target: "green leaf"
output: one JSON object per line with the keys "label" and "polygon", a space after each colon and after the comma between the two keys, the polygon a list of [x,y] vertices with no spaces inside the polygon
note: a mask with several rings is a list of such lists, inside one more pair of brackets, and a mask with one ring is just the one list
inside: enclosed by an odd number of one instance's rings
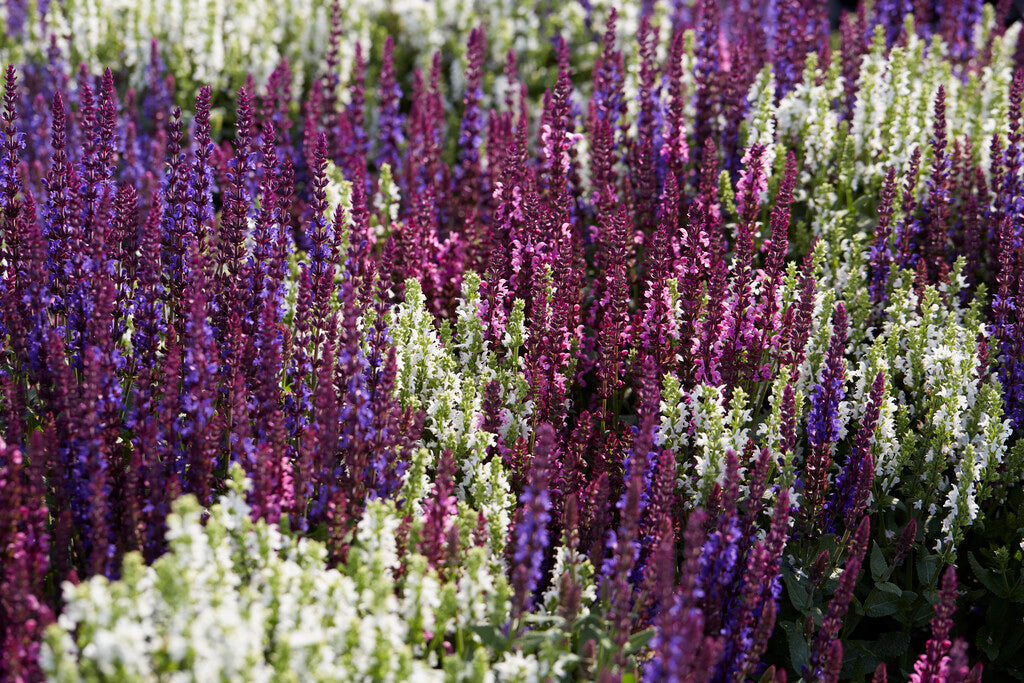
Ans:
{"label": "green leaf", "polygon": [[799,623],[787,621],[782,623],[781,625],[787,636],[789,644],[790,656],[790,662],[793,669],[799,672],[805,667],[809,659],[809,649],[808,644],[803,634],[803,626]]}
{"label": "green leaf", "polygon": [[656,633],[653,627],[631,635],[626,644],[625,648],[626,654],[633,654],[645,648]]}
{"label": "green leaf", "polygon": [[977,578],[988,591],[999,598],[1004,598],[1008,597],[1004,586],[994,575],[992,571],[981,566],[973,552],[968,552],[968,559],[974,573]]}
{"label": "green leaf", "polygon": [[898,586],[889,582],[885,582],[877,584],[868,597],[864,604],[866,614],[870,617],[881,617],[893,615],[897,611],[902,593]]}
{"label": "green leaf", "polygon": [[799,579],[789,570],[784,570],[782,576],[786,587],[786,591],[794,608],[803,613],[808,609],[810,600],[808,591],[801,584]]}
{"label": "green leaf", "polygon": [[853,202],[852,208],[856,214],[868,216],[877,223],[877,210],[875,204],[875,195],[870,193],[862,196]]}
{"label": "green leaf", "polygon": [[555,643],[564,635],[558,631],[548,630],[536,630],[534,631],[528,631],[520,636],[517,640],[517,643],[524,652],[535,652],[546,642],[550,642]]}
{"label": "green leaf", "polygon": [[883,661],[890,661],[898,659],[906,653],[909,649],[911,642],[910,633],[897,631],[881,634],[879,634],[879,638],[868,645],[870,652]]}
{"label": "green leaf", "polygon": [[876,582],[884,575],[888,568],[888,565],[881,548],[876,541],[873,541],[870,557],[870,569],[873,580]]}
{"label": "green leaf", "polygon": [[989,659],[994,661],[999,657],[1000,647],[999,639],[994,636],[992,628],[986,625],[981,627],[978,631],[975,643],[979,650],[981,650]]}
{"label": "green leaf", "polygon": [[610,643],[605,624],[593,613],[577,619],[573,626],[573,630],[576,635],[579,643],[585,643],[589,640],[594,640],[597,645],[602,648],[605,643]]}
{"label": "green leaf", "polygon": [[505,651],[508,647],[508,640],[499,628],[489,625],[478,625],[470,628],[480,638],[483,645],[495,651]]}
{"label": "green leaf", "polygon": [[927,586],[935,585],[940,565],[940,559],[938,555],[925,554],[919,560],[917,566],[917,571],[918,577],[921,583]]}

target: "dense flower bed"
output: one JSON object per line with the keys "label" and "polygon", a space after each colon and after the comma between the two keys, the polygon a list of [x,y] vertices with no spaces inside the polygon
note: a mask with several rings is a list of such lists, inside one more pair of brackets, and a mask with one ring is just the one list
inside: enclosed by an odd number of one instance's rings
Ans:
{"label": "dense flower bed", "polygon": [[475,3],[179,2],[180,16],[155,3],[8,3],[0,140],[0,680],[435,680],[955,681],[1024,678],[1024,311],[1024,54],[1020,24],[1005,25],[1007,2],[879,0],[845,16],[834,36],[818,1],[634,3],[621,18],[609,4]]}

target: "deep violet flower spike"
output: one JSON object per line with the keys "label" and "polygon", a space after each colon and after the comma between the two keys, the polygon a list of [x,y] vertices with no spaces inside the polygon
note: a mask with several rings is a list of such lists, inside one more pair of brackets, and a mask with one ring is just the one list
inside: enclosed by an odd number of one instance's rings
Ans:
{"label": "deep violet flower spike", "polygon": [[386,320],[389,307],[387,290],[383,279],[378,279],[375,307],[376,311],[375,321],[368,334],[368,347],[365,383],[367,387],[373,423],[371,443],[372,465],[378,474],[376,494],[387,498],[400,488],[408,463],[408,458],[411,446],[419,436],[420,432],[412,413],[404,411],[394,392],[397,373],[397,359],[396,352]]}
{"label": "deep violet flower spike", "polygon": [[210,86],[203,86],[197,95],[195,107],[194,130],[195,147],[187,192],[185,211],[189,221],[191,231],[195,234],[201,248],[205,249],[212,227],[214,217],[213,198],[213,170],[211,164],[214,147],[211,136],[210,114],[212,93]]}
{"label": "deep violet flower spike", "polygon": [[874,4],[872,23],[883,27],[887,47],[893,47],[903,30],[904,17],[913,11],[913,0],[880,0]]}
{"label": "deep violet flower spike", "polygon": [[839,438],[838,405],[845,395],[846,365],[844,357],[848,324],[848,317],[844,303],[839,303],[836,307],[833,323],[833,331],[819,382],[815,386],[811,396],[811,409],[808,419],[808,441],[813,448],[819,448],[836,442]]}
{"label": "deep violet flower spike", "polygon": [[[788,235],[793,197],[797,174],[796,155],[791,151],[787,156],[785,172],[777,193],[769,221],[770,237],[766,242],[767,254],[762,275],[762,292],[761,301],[755,304],[757,309],[756,324],[760,332],[760,339],[751,359],[751,369],[758,381],[770,381],[773,371],[772,366],[775,354],[784,339],[785,326],[781,325],[780,314],[781,303],[779,293],[782,287],[784,261],[789,248]],[[759,367],[756,362],[758,354],[762,360]]]}
{"label": "deep violet flower spike", "polygon": [[606,261],[602,264],[603,278],[601,283],[600,324],[598,331],[598,361],[599,393],[604,400],[609,400],[622,386],[623,341],[627,336],[629,295],[627,278],[628,216],[625,207],[620,206],[617,211],[610,208],[602,218],[600,244]]}
{"label": "deep violet flower spike", "polygon": [[323,331],[326,327],[329,300],[334,283],[335,264],[338,257],[335,243],[337,238],[331,218],[328,214],[329,208],[326,195],[327,181],[327,138],[322,134],[317,137],[313,157],[314,161],[310,207],[312,214],[308,230],[310,272],[314,295],[313,299],[314,317],[312,321],[315,330]]}
{"label": "deep violet flower spike", "polygon": [[217,465],[215,406],[218,367],[215,341],[209,320],[207,261],[199,249],[198,238],[192,238],[188,248],[188,295],[187,299],[186,344],[182,393],[182,408],[183,418],[180,424],[180,433],[186,445],[186,452],[182,462],[181,479],[187,483],[188,491],[195,494],[202,504],[210,504],[213,488],[213,472]]}
{"label": "deep violet flower spike", "polygon": [[575,140],[571,74],[568,61],[568,48],[563,38],[559,38],[556,48],[559,58],[559,72],[555,87],[545,99],[542,115],[541,136],[543,158],[541,180],[545,190],[544,198],[553,205],[558,221],[563,222],[569,220],[571,196],[570,183],[575,172]]}
{"label": "deep violet flower spike", "polygon": [[694,134],[694,141],[698,144],[703,144],[710,139],[714,139],[718,131],[718,114],[721,108],[723,83],[720,75],[722,70],[720,53],[721,3],[716,0],[700,0],[696,6],[697,21],[696,42],[694,50],[696,91],[696,110],[707,114],[696,118]]}
{"label": "deep violet flower spike", "polygon": [[379,99],[378,106],[378,124],[380,145],[377,158],[378,168],[386,163],[390,165],[395,178],[400,176],[401,147],[404,142],[404,118],[400,111],[400,105],[402,97],[402,90],[397,80],[394,62],[394,43],[390,34],[386,40],[383,50],[382,64],[378,86]]}
{"label": "deep violet flower spike", "polygon": [[435,568],[442,564],[445,538],[457,512],[457,500],[454,494],[454,481],[456,465],[450,451],[446,450],[442,455],[438,465],[432,494],[425,505],[419,550]]}
{"label": "deep violet flower spike", "polygon": [[665,116],[668,128],[658,153],[661,161],[680,183],[684,180],[684,168],[689,159],[690,154],[686,136],[686,123],[687,119],[686,108],[689,101],[685,90],[682,60],[685,49],[684,31],[675,30],[672,36],[669,52],[669,61],[666,77],[668,84],[669,102]]}
{"label": "deep violet flower spike", "polygon": [[1024,261],[1018,255],[1015,246],[1013,222],[1007,215],[1001,220],[998,231],[999,247],[999,257],[996,292],[992,305],[994,330],[1003,360],[999,369],[999,378],[1003,388],[1006,413],[1018,430],[1024,425],[1024,326],[1019,322],[1024,292],[1021,285],[1024,280]]}
{"label": "deep violet flower spike", "polygon": [[843,520],[847,529],[852,528],[864,511],[870,491],[874,469],[870,451],[885,389],[885,380],[883,372],[878,371],[869,392],[868,403],[850,455],[844,469],[837,478],[835,495],[830,502],[830,506],[838,517]]}
{"label": "deep violet flower spike", "polygon": [[[227,162],[227,185],[224,189],[224,208],[215,241],[214,262],[215,271],[218,279],[216,309],[217,321],[223,335],[230,308],[242,305],[239,280],[248,279],[246,265],[246,239],[248,231],[249,206],[251,201],[247,191],[250,173],[255,165],[256,157],[253,140],[254,116],[252,94],[244,87],[238,92],[237,103],[238,133],[235,143],[235,156]],[[273,145],[273,128],[268,125],[264,128],[265,137],[270,138],[265,144]],[[265,178],[264,182],[272,182],[273,178]],[[273,207],[262,207],[265,212]]]}
{"label": "deep violet flower spike", "polygon": [[54,618],[44,598],[44,579],[47,573],[49,561],[48,511],[43,477],[48,454],[44,438],[53,434],[35,431],[26,457],[16,446],[7,444],[0,437],[0,546],[3,550],[4,571],[0,576],[0,595],[4,595],[0,609],[0,646],[5,654],[0,660],[0,675],[4,680],[23,681],[42,679],[37,665],[42,632]]}
{"label": "deep violet flower spike", "polygon": [[65,300],[75,279],[74,254],[80,253],[79,216],[76,206],[76,194],[78,187],[78,179],[67,152],[67,121],[65,107],[60,93],[56,92],[53,97],[51,135],[51,146],[53,150],[45,184],[47,195],[45,210],[46,222],[44,235],[48,241],[48,269],[51,275],[50,290],[56,298],[54,305],[57,312],[62,312],[67,304]]}
{"label": "deep violet flower spike", "polygon": [[826,680],[826,672],[834,645],[840,643],[838,638],[843,619],[849,607],[867,548],[870,530],[870,523],[868,517],[863,517],[849,547],[849,552],[844,569],[835,592],[830,602],[822,624],[812,643],[810,657],[805,674],[808,680]]}
{"label": "deep violet flower spike", "polygon": [[188,229],[185,207],[187,196],[187,180],[186,155],[182,147],[183,143],[181,111],[178,107],[172,113],[167,140],[167,167],[164,174],[162,189],[163,199],[162,203],[161,233],[162,292],[163,300],[169,311],[170,319],[182,337],[183,327],[179,315],[181,311],[185,284],[185,259]]}
{"label": "deep violet flower spike", "polygon": [[874,233],[875,237],[870,254],[870,264],[871,272],[869,284],[870,293],[874,302],[884,302],[887,296],[885,291],[893,256],[890,244],[892,229],[893,204],[896,192],[896,167],[890,167],[887,172],[882,191],[880,204],[878,210],[878,221]]}
{"label": "deep violet flower spike", "polygon": [[640,468],[633,468],[632,476],[627,481],[618,529],[609,532],[607,546],[613,552],[602,570],[601,590],[603,598],[607,601],[609,626],[616,646],[616,663],[620,666],[625,665],[624,647],[629,635],[634,602],[634,591],[629,579],[639,555],[639,541],[640,499],[642,494],[643,472]]}
{"label": "deep violet flower spike", "polygon": [[915,146],[905,175],[905,179],[901,201],[901,208],[904,216],[896,231],[896,239],[900,266],[907,268],[916,265],[917,256],[914,252],[915,243],[920,229],[920,219],[916,216],[917,208],[916,190],[922,155],[921,146]]}
{"label": "deep violet flower spike", "polygon": [[810,328],[813,321],[817,283],[814,273],[813,255],[816,244],[816,239],[811,245],[803,264],[799,285],[800,292],[799,303],[791,306],[786,312],[784,335],[785,351],[782,355],[782,361],[790,366],[790,381],[794,382],[799,378],[800,367],[806,355],[806,345],[810,336]]}
{"label": "deep violet flower spike", "polygon": [[514,531],[515,548],[512,566],[513,614],[517,616],[532,608],[535,593],[541,578],[541,568],[549,543],[549,527],[551,506],[549,486],[556,443],[554,430],[549,424],[543,423],[536,430],[532,465],[526,487],[520,497],[520,506]]}
{"label": "deep violet flower spike", "polygon": [[595,64],[593,90],[593,100],[598,118],[607,123],[611,131],[618,130],[621,116],[625,108],[625,99],[622,92],[624,73],[622,52],[616,48],[616,26],[618,14],[614,7],[610,9],[606,23],[603,39],[602,53]]}
{"label": "deep violet flower spike", "polygon": [[0,159],[0,211],[7,212],[8,217],[12,215],[14,199],[20,190],[20,180],[18,170],[21,152],[25,147],[25,134],[17,129],[17,105],[18,93],[17,74],[13,65],[8,65],[5,74],[2,121],[0,119],[0,138],[3,144],[3,155]]}
{"label": "deep violet flower spike", "polygon": [[[1024,132],[1022,128],[1022,105],[1024,105],[1024,70],[1017,69],[1008,94],[1009,111],[1007,117],[1008,130],[1006,137],[1007,142],[1005,152],[993,160],[993,165],[999,162],[1005,172],[993,177],[993,188],[997,195],[997,203],[1004,214],[1012,216],[1021,203],[1019,188],[1020,184],[1019,174],[1024,150]],[[993,152],[996,152],[995,145],[998,141],[997,137],[993,141]]]}
{"label": "deep violet flower spike", "polygon": [[365,170],[365,160],[367,155],[368,145],[365,127],[365,117],[366,101],[365,92],[366,64],[362,44],[357,41],[355,45],[355,50],[351,81],[349,85],[350,102],[345,111],[352,134],[344,151],[349,161],[350,166],[349,177],[354,179],[359,177],[358,173]]}
{"label": "deep violet flower spike", "polygon": [[659,41],[658,28],[652,27],[646,15],[641,21],[638,37],[641,64],[638,87],[639,109],[637,120],[637,136],[632,142],[629,161],[629,183],[634,192],[634,215],[637,227],[648,235],[655,230],[658,204],[658,181],[655,160],[658,133],[657,126],[660,112],[655,109],[660,106],[660,76],[656,57]]}
{"label": "deep violet flower spike", "polygon": [[939,20],[938,30],[947,44],[952,58],[957,61],[965,61],[974,56],[975,50],[972,27],[981,19],[983,0],[939,0],[936,4],[935,13]]}
{"label": "deep violet flower spike", "polygon": [[339,396],[343,401],[339,417],[341,426],[339,437],[344,463],[344,484],[350,504],[360,504],[370,490],[388,474],[383,468],[390,464],[370,461],[371,454],[369,450],[373,427],[369,393],[366,386],[366,376],[369,365],[361,346],[362,336],[358,327],[358,313],[355,288],[349,277],[340,286],[338,294],[340,309],[337,315],[337,365],[334,376],[334,382],[339,388]]}
{"label": "deep violet flower spike", "polygon": [[808,417],[807,435],[811,452],[808,457],[805,469],[804,513],[813,522],[820,510],[828,485],[829,470],[833,444],[838,441],[840,432],[839,415],[839,405],[845,396],[846,364],[844,357],[847,336],[848,318],[844,304],[839,302],[835,311],[832,336],[819,381],[815,386],[810,399],[811,408]]}
{"label": "deep violet flower spike", "polygon": [[699,561],[701,556],[706,516],[699,508],[690,515],[684,534],[683,549],[684,554],[678,583],[672,604],[661,612],[656,622],[656,631],[651,643],[653,657],[644,670],[644,680],[649,682],[690,680],[695,675],[706,676],[711,667],[706,665],[716,661],[720,642],[711,638],[705,639],[705,617],[698,604],[703,592],[696,586]]}
{"label": "deep violet flower spike", "polygon": [[452,217],[458,230],[464,231],[473,262],[481,263],[486,256],[486,241],[488,231],[479,222],[480,200],[484,194],[481,160],[482,134],[485,124],[482,102],[484,95],[482,82],[487,47],[485,29],[481,26],[471,31],[467,48],[466,88],[463,99],[464,109],[458,136],[459,162],[453,170],[456,203]]}
{"label": "deep violet flower spike", "polygon": [[927,182],[928,193],[925,205],[926,237],[925,254],[931,280],[941,282],[947,280],[949,267],[947,259],[948,225],[950,217],[950,174],[951,156],[947,150],[946,96],[945,87],[940,85],[934,101],[933,134],[930,142],[932,150],[932,168]]}

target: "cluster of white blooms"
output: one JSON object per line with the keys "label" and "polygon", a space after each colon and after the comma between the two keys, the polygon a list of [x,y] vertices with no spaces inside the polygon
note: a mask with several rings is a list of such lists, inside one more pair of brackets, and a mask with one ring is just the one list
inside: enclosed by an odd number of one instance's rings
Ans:
{"label": "cluster of white blooms", "polygon": [[[257,0],[246,2],[235,0],[173,0],[169,3],[150,0],[70,0],[51,3],[43,20],[70,64],[85,63],[94,73],[108,67],[129,72],[135,85],[144,84],[153,40],[157,41],[162,60],[175,78],[179,90],[190,95],[201,85],[210,85],[217,93],[229,93],[241,86],[250,72],[259,84],[285,59],[296,77],[293,85],[296,96],[308,83],[308,78],[321,66],[329,42],[331,3],[327,0]],[[384,7],[382,1],[372,0],[358,3],[339,3],[341,25],[345,27],[339,65],[345,77],[353,62],[355,41],[369,42],[372,17]],[[42,56],[49,42],[49,35],[44,35],[34,47]],[[33,49],[31,41],[24,49]]]}
{"label": "cluster of white blooms", "polygon": [[[969,138],[977,143],[979,158],[987,162],[987,143],[995,133],[1005,133],[1008,90],[1014,68],[1014,51],[1021,25],[1015,23],[1003,35],[993,38],[992,58],[981,75],[973,74],[966,78],[952,71],[945,46],[937,36],[929,43],[911,31],[905,45],[894,47],[887,53],[880,26],[871,47],[862,62],[850,132],[856,160],[853,188],[873,187],[882,179],[888,166],[904,167],[915,146],[926,146],[932,134],[933,103],[940,84],[945,86],[948,130],[951,139]],[[975,35],[988,35],[995,21],[991,8],[986,8],[983,19],[974,29]]]}
{"label": "cluster of white blooms", "polygon": [[480,279],[470,272],[464,276],[462,295],[457,306],[454,337],[449,325],[436,326],[419,283],[414,280],[407,280],[404,301],[393,310],[391,330],[397,361],[396,393],[404,406],[423,409],[425,416],[424,443],[434,460],[450,450],[461,471],[457,484],[458,497],[483,512],[491,528],[491,538],[496,550],[503,543],[514,503],[505,466],[499,458],[487,458],[487,450],[497,436],[483,428],[483,403],[488,384],[493,380],[498,381],[503,407],[499,435],[512,439],[529,435],[529,416],[533,407],[527,399],[528,386],[521,370],[521,350],[526,338],[522,302],[517,302],[506,328],[503,357],[499,359],[486,342],[480,317]]}
{"label": "cluster of white blooms", "polygon": [[481,428],[483,388],[478,378],[463,375],[460,362],[449,345],[444,344],[431,314],[426,307],[426,299],[418,282],[410,279],[406,284],[404,301],[396,307],[392,315],[391,333],[396,348],[397,366],[396,391],[403,405],[422,408],[426,416],[424,441],[428,448],[438,456],[446,449],[459,458],[482,460],[487,448],[493,442],[493,435]]}
{"label": "cluster of white blooms", "polygon": [[[777,129],[780,140],[802,140],[802,158],[803,172],[808,179],[831,162],[836,149],[837,140],[838,116],[832,104],[842,93],[842,82],[838,72],[839,64],[834,61],[828,72],[821,72],[816,55],[810,54],[806,62],[802,79],[791,92],[780,101],[776,110]],[[806,187],[804,183],[798,183],[797,187]]]}
{"label": "cluster of white blooms", "polygon": [[543,680],[540,661],[535,657],[516,651],[506,653],[503,659],[494,666],[495,674],[503,681],[508,681],[512,683],[539,683]]}
{"label": "cluster of white blooms", "polygon": [[134,86],[145,84],[154,40],[161,59],[176,82],[183,104],[201,85],[210,85],[216,94],[230,94],[242,86],[250,73],[259,85],[286,59],[294,77],[292,92],[297,104],[316,76],[324,72],[335,3],[340,27],[337,71],[342,83],[348,83],[355,60],[356,44],[361,43],[364,59],[382,48],[385,35],[391,35],[405,60],[428,72],[435,52],[443,54],[450,70],[442,75],[456,102],[465,85],[466,47],[471,30],[483,25],[487,32],[487,45],[485,105],[491,97],[502,98],[509,85],[501,70],[511,49],[531,68],[519,74],[532,86],[551,87],[558,72],[552,56],[556,32],[571,46],[570,62],[584,72],[598,55],[604,22],[613,6],[618,8],[618,35],[630,41],[637,33],[642,7],[605,0],[577,1],[556,4],[505,0],[365,0],[356,3],[327,0],[170,0],[67,0],[49,3],[45,14],[39,14],[32,2],[23,37],[0,39],[0,56],[4,61],[45,60],[52,35],[66,62],[74,66],[83,63],[96,74],[106,67],[128,74]]}
{"label": "cluster of white blooms", "polygon": [[585,554],[578,550],[574,550],[564,544],[555,549],[554,562],[550,573],[551,581],[540,602],[545,612],[549,615],[556,615],[561,605],[561,595],[559,583],[560,578],[567,572],[575,583],[579,584],[581,589],[579,616],[585,616],[590,613],[590,606],[597,600],[597,586],[594,567]]}
{"label": "cluster of white blooms", "polygon": [[[942,519],[942,536],[938,542],[939,550],[951,551],[965,527],[977,518],[979,497],[990,495],[990,485],[998,479],[1000,465],[1007,456],[1010,427],[1003,415],[1000,388],[995,378],[978,365],[977,340],[985,336],[981,304],[976,298],[968,307],[961,304],[959,286],[927,287],[919,297],[907,272],[899,276],[886,311],[886,319],[872,343],[864,375],[884,368],[888,378],[879,431],[875,437],[876,494],[900,498],[933,519]],[[963,284],[959,261],[951,277],[952,282]],[[865,400],[864,378],[858,384],[859,400]]]}
{"label": "cluster of white blooms", "polygon": [[325,546],[307,538],[296,538],[261,520],[253,522],[244,494],[249,483],[235,466],[229,492],[207,512],[189,495],[177,501],[167,523],[169,552],[147,567],[136,552],[126,556],[120,581],[111,582],[99,575],[80,585],[64,584],[65,610],[48,632],[41,664],[51,680],[198,681],[242,680],[251,681],[450,680],[452,671],[438,668],[436,636],[455,633],[476,651],[472,666],[456,675],[482,681],[535,680],[528,672],[550,673],[553,663],[515,653],[490,668],[488,653],[473,628],[508,621],[509,592],[503,575],[491,573],[485,547],[465,548],[465,561],[443,580],[422,555],[407,551],[399,558],[397,536],[402,518],[391,501],[370,501],[359,524],[346,563],[338,569],[328,568]]}
{"label": "cluster of white blooms", "polygon": [[683,390],[677,378],[667,374],[663,379],[661,410],[662,418],[658,434],[659,446],[680,453],[692,442],[694,450],[692,462],[679,462],[679,484],[691,495],[687,498],[697,506],[705,502],[715,482],[722,483],[725,474],[727,453],[731,450],[740,455],[750,438],[749,429],[751,414],[747,394],[737,386],[727,407],[722,387],[701,383],[689,391]]}
{"label": "cluster of white blooms", "polygon": [[748,148],[760,143],[765,149],[765,167],[770,170],[774,166],[776,158],[776,120],[778,109],[776,101],[776,81],[771,67],[766,65],[755,79],[748,94],[748,101],[750,105],[750,111],[747,118],[746,137],[745,141]]}
{"label": "cluster of white blooms", "polygon": [[[840,269],[843,260],[859,260],[863,251],[832,258],[820,242],[813,260],[818,274],[824,280],[843,284],[817,293],[806,354],[793,383],[784,375],[754,394],[752,404],[743,390],[737,390],[728,405],[720,387],[700,385],[688,391],[672,373],[663,377],[659,444],[680,454],[680,485],[699,503],[723,474],[726,450],[741,452],[754,426],[756,442],[780,452],[783,394],[789,384],[794,394],[798,437],[795,451],[778,457],[779,468],[772,481],[785,488],[794,486],[807,401],[818,378],[831,337],[833,313],[838,301],[844,301],[850,314],[846,398],[839,404],[839,439],[851,439],[863,421],[872,382],[880,371],[885,381],[871,447],[876,472],[871,502],[879,510],[901,503],[922,513],[926,538],[940,551],[950,553],[979,514],[979,503],[994,493],[996,481],[1005,475],[1011,429],[1003,414],[1000,386],[993,373],[979,365],[978,340],[987,337],[983,319],[983,300],[976,298],[965,304],[961,294],[966,288],[962,259],[955,264],[949,278],[952,284],[916,290],[912,272],[897,273],[877,328],[863,324],[871,310],[865,277],[827,275]],[[783,289],[782,302],[792,305],[795,269],[791,268]],[[766,413],[760,415],[761,393],[767,398]],[[757,423],[751,421],[751,411],[758,410]]]}
{"label": "cluster of white blooms", "polygon": [[[420,69],[428,70],[435,50],[453,56],[450,73],[446,74],[454,92],[461,92],[464,87],[465,45],[471,30],[482,25],[486,29],[488,53],[486,74],[500,74],[509,50],[514,49],[521,63],[531,64],[531,72],[521,74],[531,81],[548,86],[553,85],[557,70],[533,66],[552,62],[543,58],[551,55],[556,31],[573,47],[572,62],[591,65],[600,48],[599,37],[603,22],[611,7],[619,5],[608,0],[589,2],[591,22],[588,27],[588,10],[582,2],[550,4],[509,0],[440,0],[429,2],[418,0],[398,0],[390,4],[392,23],[403,36],[403,44],[412,48]],[[620,12],[619,31],[621,36],[634,36],[639,22],[639,7]],[[505,77],[495,75],[496,97],[502,97],[507,86]]]}
{"label": "cluster of white blooms", "polygon": [[[903,180],[915,149],[920,149],[924,158],[917,173],[927,174],[934,123],[934,106],[940,86],[945,88],[947,154],[955,144],[970,141],[974,161],[988,172],[991,137],[1007,133],[1008,92],[1015,64],[1013,56],[1021,25],[1016,24],[992,39],[991,57],[983,66],[954,68],[948,57],[948,48],[937,35],[926,41],[910,29],[905,43],[887,50],[880,26],[868,51],[862,58],[850,120],[840,122],[834,103],[845,98],[843,78],[836,59],[827,70],[820,67],[814,55],[809,56],[801,82],[775,105],[765,91],[769,88],[764,73],[757,79],[748,96],[751,106],[747,116],[747,144],[770,142],[795,150],[801,167],[794,198],[806,206],[806,219],[812,235],[821,236],[837,260],[838,269],[828,273],[828,286],[846,287],[844,283],[831,280],[864,271],[860,263],[849,262],[846,253],[868,249],[875,216],[864,216],[850,198],[877,192],[888,169],[893,166]],[[981,20],[973,29],[974,37],[990,35],[995,19],[991,8],[987,8]],[[926,190],[923,181],[916,186],[919,194]],[[774,122],[776,139],[768,140]],[[844,247],[844,239],[854,240]]]}
{"label": "cluster of white blooms", "polygon": [[690,437],[690,419],[689,394],[684,390],[675,374],[669,373],[663,377],[662,385],[660,411],[661,419],[658,435],[660,447],[676,450],[689,445]]}
{"label": "cluster of white blooms", "polygon": [[390,233],[391,226],[398,220],[399,208],[401,204],[401,196],[399,188],[394,178],[390,164],[383,163],[379,172],[378,189],[373,201],[373,207],[377,210],[378,222],[376,229],[376,238],[383,241]]}
{"label": "cluster of white blooms", "polygon": [[79,585],[64,584],[65,611],[48,632],[42,663],[49,678],[59,681],[96,679],[134,681],[161,680],[273,680],[440,679],[438,673],[415,656],[405,601],[432,592],[408,585],[424,577],[409,575],[404,598],[396,594],[392,571],[396,565],[394,537],[397,516],[388,514],[385,503],[372,503],[359,527],[350,565],[343,573],[326,567],[327,553],[322,543],[282,533],[276,526],[251,519],[240,468],[235,467],[231,489],[207,514],[190,495],[178,500],[168,521],[169,552],[147,567],[136,552],[126,557],[120,581],[110,582],[98,575]]}

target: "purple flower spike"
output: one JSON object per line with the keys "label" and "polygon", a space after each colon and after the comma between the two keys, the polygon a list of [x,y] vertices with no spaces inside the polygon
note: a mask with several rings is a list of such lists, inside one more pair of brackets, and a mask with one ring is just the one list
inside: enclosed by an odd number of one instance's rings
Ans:
{"label": "purple flower spike", "polygon": [[848,460],[843,470],[836,479],[835,492],[828,505],[829,511],[842,520],[846,529],[851,529],[865,511],[874,475],[874,466],[870,451],[885,389],[885,375],[879,370],[870,389],[867,408]]}
{"label": "purple flower spike", "polygon": [[839,661],[836,662],[836,646],[842,647],[838,637],[842,624],[842,620],[848,609],[867,549],[870,530],[869,518],[863,517],[851,541],[845,566],[834,595],[830,602],[822,624],[811,645],[811,653],[805,674],[807,680],[837,680],[841,658],[841,648],[839,652]]}
{"label": "purple flower spike", "polygon": [[830,345],[824,361],[819,382],[815,386],[810,399],[811,407],[808,416],[807,432],[810,449],[805,468],[805,482],[803,510],[805,517],[812,526],[818,520],[829,484],[829,471],[832,461],[831,456],[833,445],[839,438],[839,405],[845,395],[846,372],[845,351],[848,321],[845,306],[841,303],[836,306]]}
{"label": "purple flower spike", "polygon": [[5,654],[0,660],[0,676],[5,680],[18,681],[41,680],[38,662],[42,633],[54,617],[44,600],[44,584],[49,562],[48,508],[45,503],[44,473],[49,454],[45,436],[54,436],[37,430],[32,437],[27,459],[16,446],[7,444],[0,437],[0,555],[3,571],[0,575],[0,644]]}
{"label": "purple flower spike", "polygon": [[378,167],[385,163],[389,164],[395,177],[399,177],[401,170],[401,148],[404,142],[404,118],[399,110],[402,97],[402,89],[398,82],[394,62],[394,43],[390,34],[386,39],[383,51],[382,64],[378,86],[379,99],[378,106],[378,122],[380,146],[377,158]]}
{"label": "purple flower spike", "polygon": [[885,289],[888,281],[890,265],[892,261],[892,253],[890,243],[892,231],[891,225],[894,199],[896,190],[896,171],[895,167],[890,167],[887,172],[882,191],[881,199],[878,211],[878,221],[875,231],[874,243],[871,249],[870,258],[871,275],[869,287],[872,298],[875,302],[884,303],[887,297]]}
{"label": "purple flower spike", "polygon": [[551,520],[551,505],[549,485],[555,460],[556,438],[553,428],[545,422],[536,429],[532,464],[527,484],[520,498],[520,505],[513,533],[515,550],[512,559],[513,617],[517,617],[532,608],[534,597],[541,578],[541,570],[549,544],[548,526]]}

